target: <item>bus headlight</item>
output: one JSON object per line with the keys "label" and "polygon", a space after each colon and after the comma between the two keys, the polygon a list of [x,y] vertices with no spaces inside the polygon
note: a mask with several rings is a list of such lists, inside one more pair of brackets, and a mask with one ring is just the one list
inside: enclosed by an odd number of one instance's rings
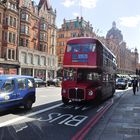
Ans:
{"label": "bus headlight", "polygon": [[89,96],[92,96],[94,94],[92,90],[89,90],[88,93]]}
{"label": "bus headlight", "polygon": [[66,89],[62,89],[62,93],[66,93]]}

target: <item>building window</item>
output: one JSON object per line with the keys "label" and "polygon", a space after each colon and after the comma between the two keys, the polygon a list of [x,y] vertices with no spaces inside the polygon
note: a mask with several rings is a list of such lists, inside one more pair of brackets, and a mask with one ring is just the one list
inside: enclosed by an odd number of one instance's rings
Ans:
{"label": "building window", "polygon": [[29,21],[29,15],[26,13],[22,13],[21,15],[21,19],[25,21]]}
{"label": "building window", "polygon": [[12,41],[12,33],[9,33],[9,43],[13,42]]}
{"label": "building window", "polygon": [[4,41],[8,42],[7,41],[7,32],[4,32]]}
{"label": "building window", "polygon": [[16,27],[16,18],[14,18],[13,21],[13,26]]}
{"label": "building window", "polygon": [[7,16],[5,19],[5,24],[8,25],[9,25],[9,22],[7,21],[9,21]]}
{"label": "building window", "polygon": [[21,33],[23,33],[27,35],[29,35],[29,27],[25,25],[21,25]]}
{"label": "building window", "polygon": [[59,37],[60,38],[64,38],[64,34],[59,34],[58,38]]}
{"label": "building window", "polygon": [[33,64],[33,55],[29,53],[28,56],[28,64]]}
{"label": "building window", "polygon": [[26,39],[26,47],[30,46],[29,45],[29,41],[30,40]]}
{"label": "building window", "polygon": [[42,66],[46,65],[45,61],[45,57],[43,57],[45,56],[41,57],[41,64]]}
{"label": "building window", "polygon": [[11,50],[9,48],[8,53],[8,59],[11,59]]}
{"label": "building window", "polygon": [[47,37],[45,33],[41,33],[40,36],[40,40],[42,41],[46,41],[47,39]]}
{"label": "building window", "polygon": [[26,63],[26,53],[22,52],[21,55],[21,61],[22,63]]}
{"label": "building window", "polygon": [[13,22],[13,17],[10,16],[10,26],[14,25],[12,24]]}
{"label": "building window", "polygon": [[42,30],[46,30],[47,28],[46,24],[45,23],[41,23],[40,28]]}
{"label": "building window", "polygon": [[16,34],[13,33],[13,41],[12,41],[15,45],[16,41]]}
{"label": "building window", "polygon": [[20,43],[19,41],[20,46],[24,46],[24,39],[22,38],[20,38]]}
{"label": "building window", "polygon": [[39,56],[37,55],[35,55],[34,59],[35,57],[35,62],[34,60],[35,64],[36,65],[40,65],[40,63]]}
{"label": "building window", "polygon": [[15,55],[15,51],[13,49],[12,51],[12,59],[14,60]]}

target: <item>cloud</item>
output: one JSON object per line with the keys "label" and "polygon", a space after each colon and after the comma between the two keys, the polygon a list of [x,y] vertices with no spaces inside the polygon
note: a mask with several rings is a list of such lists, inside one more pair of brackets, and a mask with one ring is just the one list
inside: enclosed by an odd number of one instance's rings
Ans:
{"label": "cloud", "polygon": [[97,0],[63,0],[62,4],[66,7],[76,6],[80,5],[81,7],[88,8],[89,9],[97,7],[96,6]]}
{"label": "cloud", "polygon": [[66,7],[70,7],[74,5],[75,4],[75,0],[63,0],[62,4]]}
{"label": "cloud", "polygon": [[80,5],[83,7],[91,9],[91,8],[95,8],[96,6],[97,0],[80,0]]}
{"label": "cloud", "polygon": [[121,17],[119,18],[120,22],[120,25],[122,25],[126,27],[136,27],[140,22],[140,15],[138,15],[136,16],[125,17]]}
{"label": "cloud", "polygon": [[76,12],[75,13],[74,11],[73,16],[76,17],[80,16],[80,14]]}

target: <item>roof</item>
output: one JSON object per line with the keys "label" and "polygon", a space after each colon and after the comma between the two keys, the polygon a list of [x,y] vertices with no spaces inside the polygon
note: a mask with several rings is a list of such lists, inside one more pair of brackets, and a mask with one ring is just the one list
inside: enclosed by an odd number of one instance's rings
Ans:
{"label": "roof", "polygon": [[51,9],[51,7],[48,0],[40,0],[38,6],[39,11],[43,5],[44,3],[49,11],[50,7]]}
{"label": "roof", "polygon": [[0,79],[6,79],[19,78],[34,78],[32,76],[22,75],[0,75]]}

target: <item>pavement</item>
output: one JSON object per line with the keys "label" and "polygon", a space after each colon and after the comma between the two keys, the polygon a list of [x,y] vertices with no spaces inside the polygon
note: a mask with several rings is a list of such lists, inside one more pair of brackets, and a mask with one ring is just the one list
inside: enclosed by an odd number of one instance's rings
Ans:
{"label": "pavement", "polygon": [[107,112],[90,132],[88,135],[87,139],[86,137],[85,139],[92,140],[140,140],[140,88],[138,92],[136,92],[136,95],[133,95],[132,89],[125,91],[121,96]]}

